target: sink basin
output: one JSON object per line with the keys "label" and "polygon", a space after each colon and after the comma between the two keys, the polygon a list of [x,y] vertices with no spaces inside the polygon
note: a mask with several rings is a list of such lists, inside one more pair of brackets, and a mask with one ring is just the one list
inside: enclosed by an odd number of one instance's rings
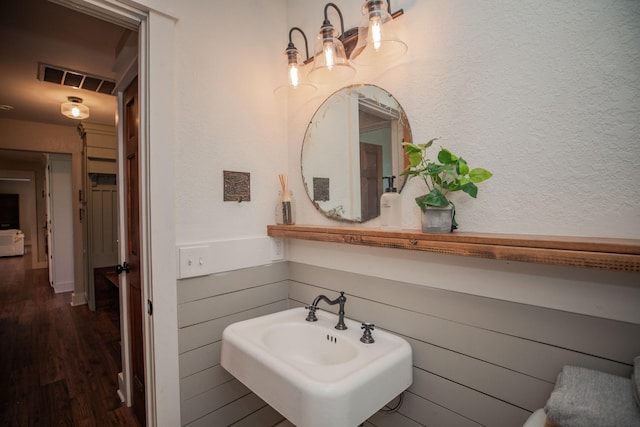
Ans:
{"label": "sink basin", "polygon": [[373,331],[374,343],[366,345],[359,340],[362,335],[361,324],[346,318],[347,330],[335,330],[338,315],[320,310],[316,312],[317,322],[306,322],[307,309],[295,308],[228,325],[223,333],[221,359],[222,366],[261,398],[298,427],[354,427],[359,425],[412,384],[412,360],[411,349],[407,341],[393,334],[377,329]]}

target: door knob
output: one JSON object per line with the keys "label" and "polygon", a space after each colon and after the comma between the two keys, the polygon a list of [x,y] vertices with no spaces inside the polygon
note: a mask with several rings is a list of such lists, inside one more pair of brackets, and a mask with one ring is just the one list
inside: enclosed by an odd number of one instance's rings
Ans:
{"label": "door knob", "polygon": [[125,262],[121,265],[117,265],[116,268],[116,272],[117,274],[121,274],[123,272],[129,273],[129,266],[127,262]]}

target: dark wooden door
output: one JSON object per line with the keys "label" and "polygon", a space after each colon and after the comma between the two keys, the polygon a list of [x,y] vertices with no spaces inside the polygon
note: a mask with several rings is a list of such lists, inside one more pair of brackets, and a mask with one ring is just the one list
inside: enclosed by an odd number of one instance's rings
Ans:
{"label": "dark wooden door", "polygon": [[137,77],[124,92],[124,140],[126,157],[125,162],[125,176],[127,223],[127,262],[129,266],[127,277],[129,324],[129,331],[131,350],[131,357],[132,399],[134,411],[142,426],[146,425],[145,396],[145,374],[143,338],[143,310],[140,263],[141,256],[140,233],[140,224],[139,163],[138,100],[138,82]]}
{"label": "dark wooden door", "polygon": [[361,215],[362,221],[366,221],[380,215],[380,198],[382,194],[382,146],[360,142],[360,162],[361,204]]}

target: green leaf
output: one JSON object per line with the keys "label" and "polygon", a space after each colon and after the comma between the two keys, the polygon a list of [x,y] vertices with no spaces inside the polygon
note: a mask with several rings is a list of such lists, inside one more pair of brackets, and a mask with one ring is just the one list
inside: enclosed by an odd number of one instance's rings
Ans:
{"label": "green leaf", "polygon": [[458,174],[463,175],[467,175],[469,172],[469,168],[465,160],[461,158],[459,158],[456,163],[456,170]]}
{"label": "green leaf", "polygon": [[440,152],[438,154],[438,159],[442,164],[447,165],[454,164],[458,158],[450,152],[450,151],[445,148],[442,148]]}
{"label": "green leaf", "polygon": [[428,165],[426,170],[428,175],[430,176],[432,181],[436,184],[441,186],[446,185],[446,181],[442,179],[446,177],[445,171],[446,173],[448,166],[439,165],[432,163]]}
{"label": "green leaf", "polygon": [[449,183],[447,187],[448,191],[453,192],[458,191],[461,189],[461,185],[459,180],[455,180],[450,183]]}
{"label": "green leaf", "polygon": [[405,147],[405,151],[409,154],[414,153],[420,153],[422,150],[417,146],[409,142],[404,142],[403,145]]}
{"label": "green leaf", "polygon": [[412,169],[413,168],[419,165],[422,161],[422,154],[419,150],[418,152],[413,152],[409,153],[409,165]]}
{"label": "green leaf", "polygon": [[[445,196],[439,190],[435,188],[431,190],[432,191],[422,198],[424,205],[442,207],[448,206],[449,202]],[[424,206],[418,203],[420,207],[424,209]]]}
{"label": "green leaf", "polygon": [[472,182],[477,183],[487,180],[492,177],[492,173],[485,169],[481,168],[473,168],[469,173],[470,178]]}
{"label": "green leaf", "polygon": [[461,187],[462,191],[466,193],[472,197],[475,198],[477,197],[478,188],[477,187],[473,182],[470,182],[465,184]]}
{"label": "green leaf", "polygon": [[428,174],[432,175],[439,174],[443,171],[444,166],[433,163],[429,162],[431,163],[426,164],[425,169],[426,170]]}
{"label": "green leaf", "polygon": [[455,168],[451,165],[436,165],[438,166],[437,173],[441,174],[444,178],[449,177],[453,178],[457,175],[455,172]]}

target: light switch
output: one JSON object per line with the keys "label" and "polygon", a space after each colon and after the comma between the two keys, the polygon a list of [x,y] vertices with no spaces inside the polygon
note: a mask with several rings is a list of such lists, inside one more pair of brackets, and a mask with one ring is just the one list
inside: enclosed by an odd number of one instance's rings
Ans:
{"label": "light switch", "polygon": [[186,278],[209,274],[210,267],[208,264],[212,261],[209,259],[209,246],[191,246],[187,247],[179,247],[180,278]]}

